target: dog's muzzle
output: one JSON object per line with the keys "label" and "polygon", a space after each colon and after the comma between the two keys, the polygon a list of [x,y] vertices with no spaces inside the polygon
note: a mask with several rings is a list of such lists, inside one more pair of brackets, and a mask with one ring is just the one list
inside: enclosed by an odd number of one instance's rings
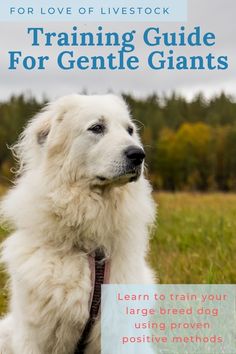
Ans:
{"label": "dog's muzzle", "polygon": [[124,151],[128,164],[132,167],[136,167],[142,164],[143,161],[145,157],[145,153],[143,149],[139,147],[134,146],[130,146]]}
{"label": "dog's muzzle", "polygon": [[139,147],[131,145],[123,151],[123,162],[121,166],[115,175],[111,177],[99,176],[97,176],[97,178],[100,182],[100,183],[104,184],[112,182],[115,183],[119,183],[121,184],[136,181],[140,177],[142,170],[142,164],[144,160],[145,156],[145,153],[143,149]]}
{"label": "dog's muzzle", "polygon": [[142,168],[142,164],[144,160],[145,156],[145,153],[143,149],[139,147],[135,146],[129,146],[124,152],[126,161],[125,164],[125,169],[124,167],[123,175],[129,177],[129,182],[132,182],[137,180],[141,174]]}

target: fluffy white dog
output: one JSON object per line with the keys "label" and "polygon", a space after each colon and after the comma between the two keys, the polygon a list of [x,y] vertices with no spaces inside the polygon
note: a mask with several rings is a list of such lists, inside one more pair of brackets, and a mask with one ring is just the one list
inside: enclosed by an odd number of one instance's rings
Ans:
{"label": "fluffy white dog", "polygon": [[[2,204],[2,213],[15,231],[3,244],[2,259],[10,276],[10,287],[11,297],[9,314],[0,321],[0,354],[73,354],[89,314],[88,304],[91,290],[90,269],[87,254],[98,248],[102,248],[111,262],[110,283],[154,283],[154,277],[145,260],[148,243],[148,226],[152,224],[155,216],[155,207],[151,197],[151,189],[143,174],[144,152],[134,124],[131,119],[125,102],[120,98],[113,95],[96,95],[90,96],[70,95],[51,103],[30,122],[14,149],[20,163],[20,175],[15,186],[8,194]],[[91,334],[86,354],[100,353],[100,340],[99,321],[97,321]]]}

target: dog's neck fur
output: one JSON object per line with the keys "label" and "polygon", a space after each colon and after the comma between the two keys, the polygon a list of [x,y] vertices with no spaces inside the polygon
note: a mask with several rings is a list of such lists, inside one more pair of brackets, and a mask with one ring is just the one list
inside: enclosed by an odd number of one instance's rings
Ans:
{"label": "dog's neck fur", "polygon": [[[75,183],[71,186],[58,184],[51,185],[42,181],[34,179],[29,175],[23,177],[19,182],[17,188],[12,190],[7,197],[3,205],[3,210],[7,218],[11,220],[14,228],[28,232],[32,242],[36,242],[40,243],[40,239],[56,247],[64,252],[77,248],[88,253],[99,247],[103,247],[108,257],[125,242],[135,243],[135,230],[142,228],[144,233],[143,238],[143,246],[146,247],[146,241],[147,225],[151,223],[154,219],[153,206],[149,198],[150,189],[148,183],[143,177],[137,182],[118,187],[106,188],[92,188],[82,180],[79,185]],[[125,238],[133,234],[134,240],[128,240]],[[32,188],[32,194],[28,193],[30,188]],[[20,199],[23,204],[17,205]],[[145,207],[145,213],[141,212]],[[132,210],[129,208],[132,204]]]}

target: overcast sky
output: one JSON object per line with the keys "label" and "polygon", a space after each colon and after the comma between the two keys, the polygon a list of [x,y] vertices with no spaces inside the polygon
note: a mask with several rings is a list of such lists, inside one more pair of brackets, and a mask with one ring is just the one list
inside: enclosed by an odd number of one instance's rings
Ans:
{"label": "overcast sky", "polygon": [[[37,24],[29,23],[0,23],[0,94],[1,100],[6,98],[13,94],[25,92],[32,93],[40,97],[44,94],[51,99],[61,95],[84,90],[90,93],[104,93],[110,90],[114,92],[129,92],[139,96],[145,96],[153,92],[168,94],[174,90],[190,98],[197,92],[203,91],[207,97],[223,91],[236,96],[236,24],[235,18],[236,8],[236,0],[188,0],[189,6],[188,22],[184,24],[189,31],[200,24],[202,31],[214,32],[217,38],[215,47],[193,49],[189,48],[179,49],[175,52],[179,55],[205,55],[211,52],[215,55],[228,55],[229,69],[220,71],[157,71],[149,70],[142,65],[138,72],[122,71],[116,72],[108,71],[82,71],[78,70],[68,71],[62,71],[58,69],[55,63],[59,50],[55,48],[46,49],[42,47],[36,49],[31,47],[30,38],[26,33],[28,26],[44,26],[47,31],[71,31],[73,25],[77,25],[80,31],[95,31],[101,23],[79,24],[74,22]],[[147,27],[158,26],[164,31],[178,31],[182,23],[102,23],[104,31],[129,31],[135,29],[137,33],[136,46],[136,54],[143,60],[153,48],[146,48],[142,41],[142,34]],[[11,71],[7,70],[9,59],[8,50],[21,50],[27,54],[50,55],[51,61],[46,71],[27,71],[21,70]],[[75,49],[81,55],[85,54],[92,55],[109,53],[115,49],[108,48],[98,53],[98,48],[86,50],[82,48],[64,48],[63,50],[70,50]]]}

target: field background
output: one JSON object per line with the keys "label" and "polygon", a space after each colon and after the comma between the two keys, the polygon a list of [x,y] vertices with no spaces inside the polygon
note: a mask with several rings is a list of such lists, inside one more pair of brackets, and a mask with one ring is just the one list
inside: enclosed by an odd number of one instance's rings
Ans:
{"label": "field background", "polygon": [[[190,193],[155,193],[154,197],[158,204],[158,215],[156,225],[156,229],[152,236],[149,258],[151,264],[159,278],[160,283],[168,284],[175,283],[236,283],[236,240],[235,236],[236,224],[236,195],[232,194],[214,193],[210,194]],[[5,286],[6,284],[6,276],[1,269],[0,278],[0,313],[4,313],[6,309],[7,290]],[[0,239],[3,240],[7,233],[1,229],[0,232]]]}
{"label": "field background", "polygon": [[211,193],[207,194],[193,193],[160,193],[155,195],[158,205],[157,228],[151,240],[150,256],[150,260],[153,267],[157,272],[161,283],[191,283],[195,284],[208,283],[216,284],[227,283],[236,283],[236,239],[235,235],[236,225],[236,194]]}

